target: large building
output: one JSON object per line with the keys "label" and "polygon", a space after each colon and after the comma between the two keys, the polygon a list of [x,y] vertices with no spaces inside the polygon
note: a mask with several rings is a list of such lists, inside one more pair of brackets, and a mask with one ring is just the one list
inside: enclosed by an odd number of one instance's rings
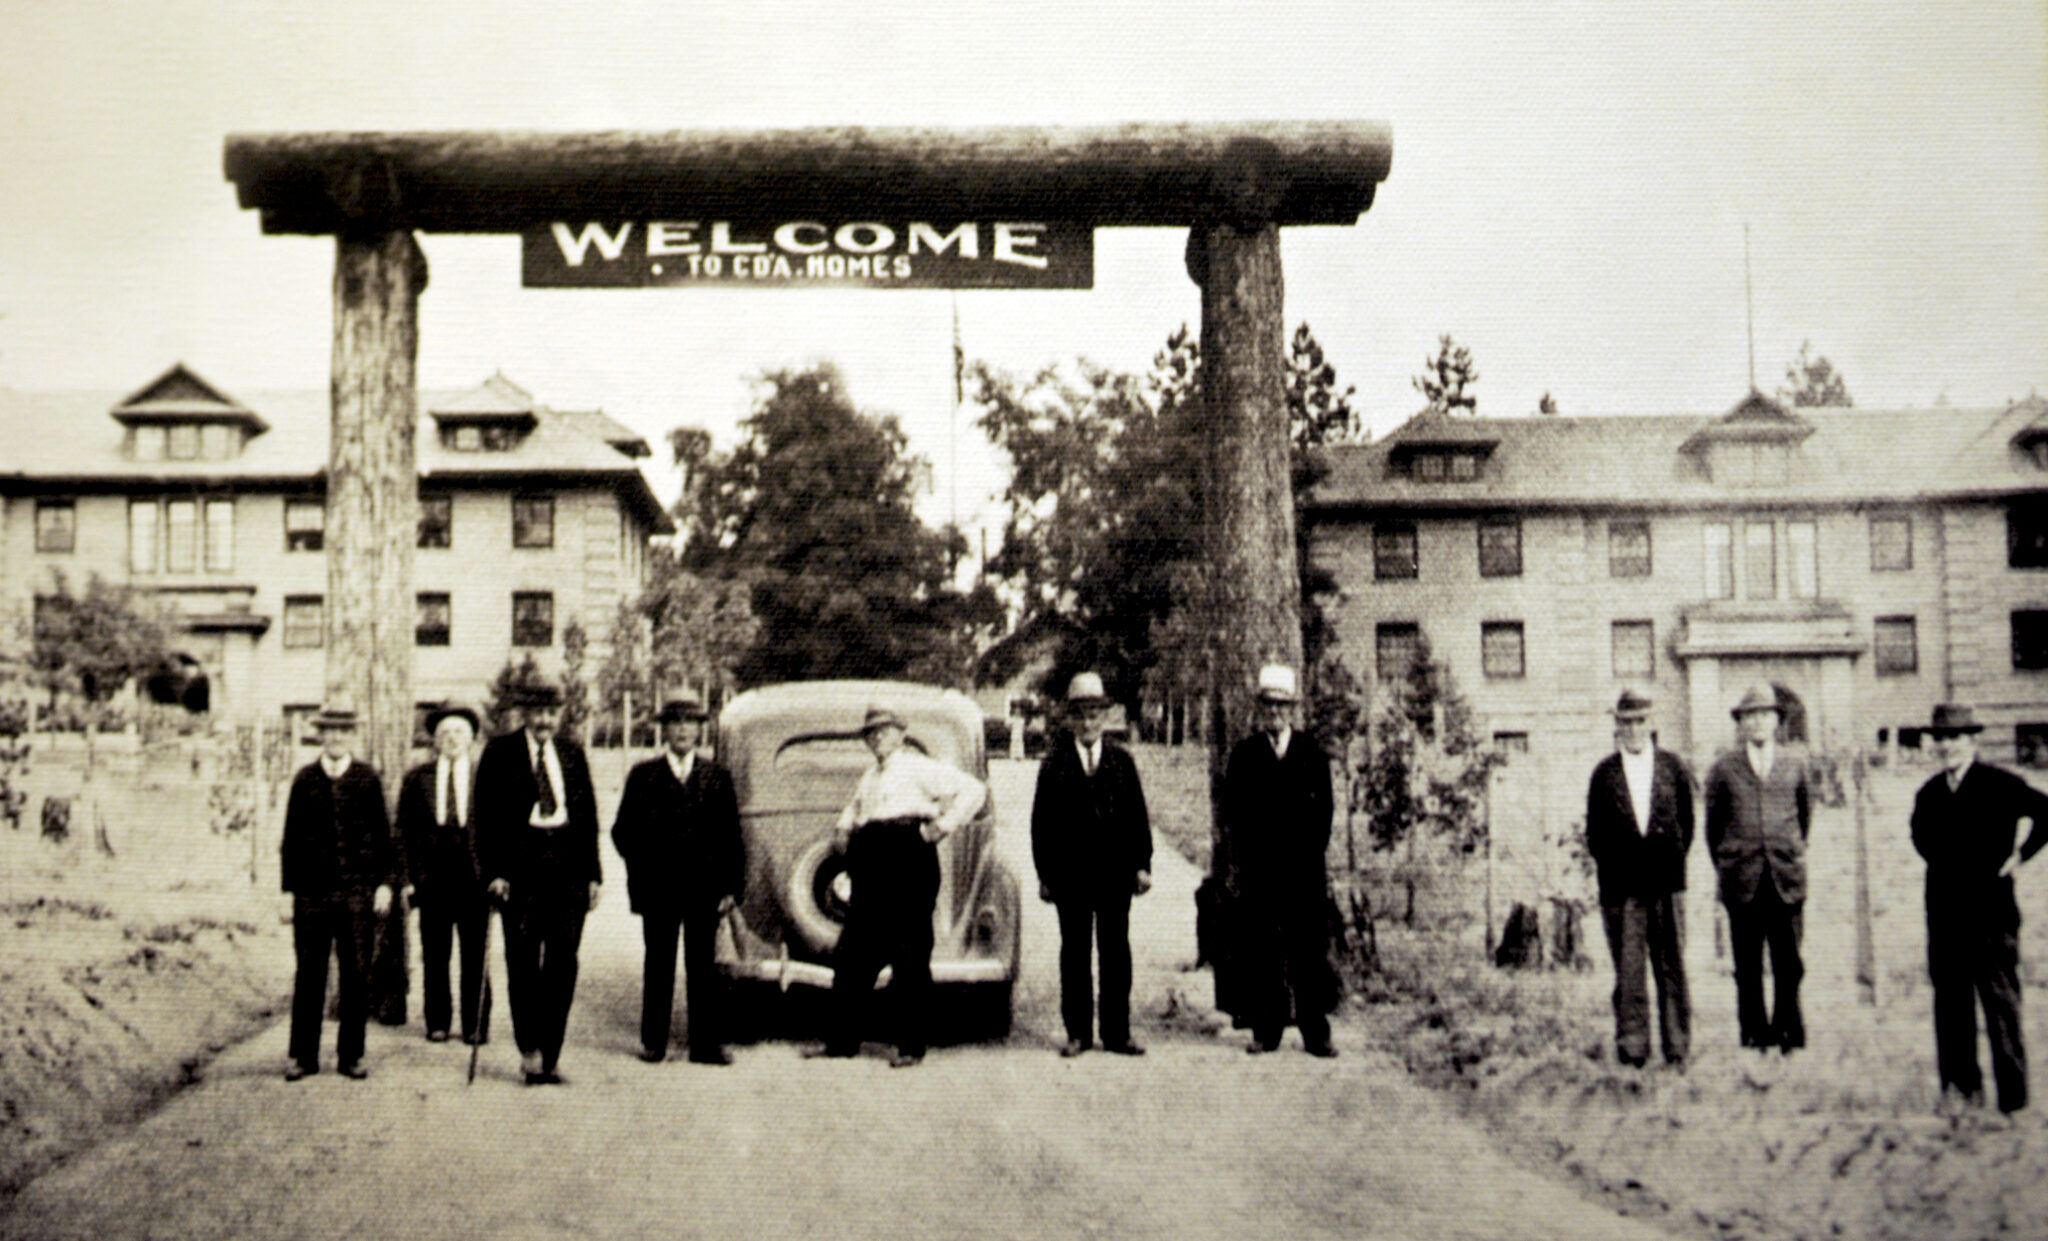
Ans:
{"label": "large building", "polygon": [[1723,417],[1417,417],[1378,442],[1339,447],[1309,509],[1315,555],[1341,583],[1333,613],[1344,657],[1360,675],[1384,677],[1405,666],[1423,637],[1537,798],[1548,829],[1558,831],[1582,814],[1587,772],[1613,744],[1608,710],[1624,686],[1648,691],[1658,702],[1659,743],[1700,766],[1734,739],[1729,709],[1750,682],[1774,683],[1795,737],[1824,752],[1914,744],[1936,701],[1969,701],[1988,724],[1983,746],[1995,758],[2048,764],[2048,403],[2034,398],[2000,410],[1787,409],[1753,392]]}
{"label": "large building", "polygon": [[[180,364],[126,397],[0,391],[0,619],[20,632],[40,595],[83,588],[92,575],[152,594],[171,618],[177,655],[204,680],[215,719],[246,721],[311,712],[323,696],[326,569],[323,525],[331,408],[326,392],[280,393],[239,401]],[[476,700],[505,663],[530,651],[547,671],[559,673],[563,630],[579,621],[592,640],[591,667],[599,661],[616,607],[645,582],[648,537],[673,529],[637,463],[650,452],[642,437],[599,412],[550,410],[500,374],[468,392],[421,392],[417,451],[419,481],[414,690],[422,703],[455,696]]]}

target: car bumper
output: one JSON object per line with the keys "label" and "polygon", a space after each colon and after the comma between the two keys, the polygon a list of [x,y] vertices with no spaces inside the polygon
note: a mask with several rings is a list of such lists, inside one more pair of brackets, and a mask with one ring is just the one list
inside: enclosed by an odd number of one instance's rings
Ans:
{"label": "car bumper", "polygon": [[[835,974],[831,967],[811,962],[782,958],[778,959],[741,961],[720,961],[720,967],[730,978],[770,982],[786,990],[793,986],[830,988]],[[991,959],[936,960],[930,965],[934,984],[1000,983],[1011,980],[1012,974],[1006,962]],[[886,987],[894,971],[885,966],[877,977],[876,988]]]}

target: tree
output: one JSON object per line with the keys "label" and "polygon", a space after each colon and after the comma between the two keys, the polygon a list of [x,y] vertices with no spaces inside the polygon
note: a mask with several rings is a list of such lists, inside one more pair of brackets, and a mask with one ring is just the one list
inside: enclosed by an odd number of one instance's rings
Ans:
{"label": "tree", "polygon": [[744,440],[728,455],[706,459],[682,515],[687,534],[680,566],[704,578],[747,583],[759,633],[734,670],[742,684],[838,677],[925,677],[953,682],[965,676],[974,625],[991,623],[1001,608],[986,587],[962,595],[951,586],[951,566],[965,546],[957,531],[933,531],[922,524],[913,507],[921,460],[907,453],[907,440],[894,417],[858,410],[835,367],[824,363],[761,374],[755,409],[740,425]]}
{"label": "tree", "polygon": [[494,736],[507,732],[520,725],[520,708],[525,688],[544,682],[545,678],[532,653],[528,651],[518,662],[508,661],[490,683],[483,709],[485,735]]}
{"label": "tree", "polygon": [[1540,398],[1537,411],[1539,415],[1554,416],[1560,412],[1557,402],[1550,392],[1545,391]]}
{"label": "tree", "polygon": [[[1336,720],[1317,720],[1314,709],[1319,701],[1329,706],[1345,700],[1345,691],[1334,686],[1327,697],[1316,683],[1334,657],[1335,631],[1321,603],[1338,589],[1334,575],[1313,561],[1305,503],[1315,487],[1327,476],[1329,467],[1319,449],[1328,444],[1354,440],[1363,436],[1362,420],[1350,403],[1356,387],[1335,393],[1336,372],[1305,321],[1297,329],[1289,351],[1286,388],[1292,450],[1291,481],[1295,512],[1296,557],[1300,582],[1300,609],[1303,658],[1311,730],[1337,728]],[[1349,672],[1331,666],[1328,670],[1339,684],[1351,679]]]}
{"label": "tree", "polygon": [[33,682],[48,692],[53,709],[61,693],[72,692],[93,708],[103,705],[131,681],[158,671],[169,659],[166,628],[159,613],[146,605],[132,587],[111,585],[95,572],[81,595],[73,595],[62,572],[55,575],[55,592],[36,597],[29,664]]}
{"label": "tree", "polygon": [[562,634],[563,669],[561,684],[563,706],[559,728],[562,735],[571,740],[580,742],[584,739],[586,723],[590,717],[589,687],[583,674],[588,648],[588,634],[579,620],[572,620],[564,628]]}
{"label": "tree", "polygon": [[1440,335],[1438,355],[1424,361],[1425,372],[1412,378],[1413,386],[1425,395],[1428,402],[1426,412],[1444,414],[1462,412],[1476,414],[1476,399],[1466,390],[1480,378],[1469,349],[1455,343],[1450,334]]}
{"label": "tree", "polygon": [[1840,374],[1825,356],[1810,356],[1811,341],[1803,341],[1797,358],[1787,366],[1786,374],[1787,386],[1778,387],[1776,394],[1780,400],[1797,407],[1852,407],[1853,401]]}

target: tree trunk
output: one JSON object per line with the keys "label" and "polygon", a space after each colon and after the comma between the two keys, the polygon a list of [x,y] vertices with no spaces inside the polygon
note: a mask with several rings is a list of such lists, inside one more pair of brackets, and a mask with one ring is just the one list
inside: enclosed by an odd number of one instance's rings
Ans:
{"label": "tree trunk", "polygon": [[[335,321],[331,383],[332,412],[325,531],[328,579],[325,683],[329,699],[359,712],[358,755],[380,772],[389,811],[394,811],[399,786],[410,759],[415,722],[411,677],[414,631],[412,564],[417,534],[417,473],[415,455],[418,300],[428,278],[425,259],[409,231],[398,230],[339,235],[334,283]],[[371,1015],[395,1025],[405,1020],[406,954],[403,903],[396,901],[380,928],[371,984]]]}

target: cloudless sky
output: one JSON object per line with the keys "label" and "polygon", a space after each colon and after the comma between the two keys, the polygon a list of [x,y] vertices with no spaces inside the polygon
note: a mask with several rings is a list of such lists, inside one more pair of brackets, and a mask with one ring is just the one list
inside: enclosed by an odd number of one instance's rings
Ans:
{"label": "cloudless sky", "polygon": [[[2048,6],[2037,0],[1930,5],[1850,3],[1237,3],[614,3],[595,5],[369,0],[0,2],[0,386],[131,391],[180,359],[229,392],[326,386],[331,343],[331,239],[263,236],[220,172],[223,138],[240,130],[631,129],[1371,118],[1393,125],[1393,171],[1358,224],[1284,232],[1288,327],[1308,320],[1376,432],[1420,406],[1409,381],[1446,331],[1475,352],[1481,414],[1528,414],[1547,391],[1567,414],[1722,412],[1747,390],[1742,226],[1752,226],[1757,384],[1770,392],[1805,339],[1837,365],[1863,407],[1996,406],[2048,385]],[[966,352],[1020,373],[1078,355],[1141,371],[1174,328],[1199,319],[1178,229],[1101,230],[1092,292],[777,290],[520,290],[517,238],[430,235],[419,363],[423,387],[468,387],[500,369],[549,405],[602,409],[655,439],[675,424],[704,425],[728,445],[760,368],[833,358],[863,405],[896,413],[935,469],[928,514],[943,520],[955,484],[963,518],[1000,486],[1000,464],[968,424],[953,424],[951,338],[955,296]]]}

